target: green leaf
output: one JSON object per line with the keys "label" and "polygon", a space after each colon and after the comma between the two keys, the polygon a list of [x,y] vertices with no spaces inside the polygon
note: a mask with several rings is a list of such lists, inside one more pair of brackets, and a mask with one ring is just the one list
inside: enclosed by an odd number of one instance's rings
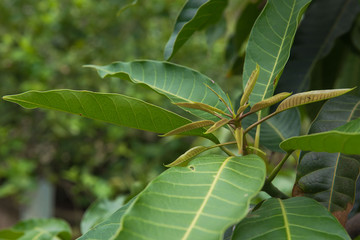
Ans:
{"label": "green leaf", "polygon": [[[56,110],[79,115],[85,117],[118,125],[149,131],[160,133],[166,133],[173,129],[191,122],[191,121],[167,110],[134,98],[118,94],[106,94],[87,91],[63,90],[52,90],[50,91],[31,91],[16,95],[5,96],[3,99],[9,101],[14,102],[26,108],[42,108]],[[198,129],[185,133],[188,135],[203,136],[210,139],[216,140],[214,136],[202,134],[205,130]]]}
{"label": "green leaf", "polygon": [[216,123],[210,120],[203,120],[201,121],[193,122],[182,126],[171,131],[161,136],[169,136],[179,134],[195,129],[201,128],[207,126],[214,125],[212,124]]}
{"label": "green leaf", "polygon": [[82,218],[80,226],[82,234],[86,233],[88,231],[95,226],[104,220],[108,218],[117,210],[122,206],[125,199],[125,197],[124,196],[120,196],[113,200],[105,199],[97,200],[96,202],[92,203],[90,207],[87,209]]}
{"label": "green leaf", "polygon": [[65,221],[58,219],[31,219],[29,220],[25,220],[19,222],[10,229],[0,231],[0,239],[13,240],[71,240],[71,229],[69,225]]}
{"label": "green leaf", "polygon": [[284,200],[272,198],[265,201],[258,210],[254,211],[245,219],[238,224],[233,235],[233,240],[268,239],[284,240],[297,239],[335,240],[351,240],[346,231],[332,215],[318,203],[312,199],[300,197]]}
{"label": "green leaf", "polygon": [[311,0],[288,0],[285,2],[281,0],[266,1],[268,2],[253,26],[247,47],[243,75],[243,85],[245,86],[249,76],[258,63],[260,67],[260,73],[255,87],[250,97],[250,105],[252,106],[256,103],[268,98],[272,96],[276,85],[275,79],[278,79],[288,59],[294,36],[303,12]]}
{"label": "green leaf", "polygon": [[[296,93],[308,90],[312,71],[318,61],[328,55],[336,40],[342,35],[349,31],[355,18],[358,14],[360,10],[360,5],[358,0],[316,0],[311,4],[307,10],[295,37],[289,60],[283,73],[282,78],[277,89],[280,92],[287,91]],[[354,85],[346,87],[353,87]]]}
{"label": "green leaf", "polygon": [[225,125],[229,123],[230,121],[230,119],[222,119],[217,122],[213,124],[214,125],[210,127],[205,133],[211,133],[215,131]]}
{"label": "green leaf", "polygon": [[[338,218],[341,223],[345,224],[348,214],[351,209],[354,200],[356,180],[359,174],[360,162],[360,156],[336,153],[314,152],[304,153],[300,160],[297,169],[297,178],[293,193],[294,196],[303,195],[313,198],[321,203]],[[325,103],[310,129],[308,137],[314,134],[326,134],[328,130],[335,129],[352,132],[356,132],[356,128],[360,128],[360,98],[352,96],[343,96],[338,98],[332,99]],[[325,149],[316,149],[320,151],[327,150],[332,151],[342,147],[342,140],[332,143]],[[309,143],[316,146],[318,143],[309,138]],[[358,147],[359,140],[352,148]],[[346,145],[351,145],[352,143],[346,141]],[[347,122],[345,125],[341,125]]]}
{"label": "green leaf", "polygon": [[206,27],[217,22],[220,18],[224,10],[227,5],[227,0],[188,0],[177,18],[173,32],[165,47],[164,56],[166,60],[169,60],[174,54],[196,31],[201,30]]}
{"label": "green leaf", "polygon": [[[239,221],[246,216],[251,198],[259,192],[264,182],[265,176],[265,165],[262,159],[255,155],[249,155],[242,157],[228,157],[212,155],[197,158],[191,161],[187,167],[174,167],[167,170],[151,182],[144,191],[140,193],[134,202],[130,205],[121,218],[114,219],[92,230],[83,239],[170,239],[205,239],[209,240],[214,239],[218,240],[229,226]],[[109,232],[116,233],[111,238]],[[109,227],[113,230],[108,231]]]}
{"label": "green leaf", "polygon": [[269,107],[277,103],[290,96],[292,94],[290,93],[284,92],[275,95],[269,98],[255,104],[254,105],[250,110],[251,112],[255,112]]}
{"label": "green leaf", "polygon": [[175,160],[169,164],[165,165],[165,167],[184,166],[186,166],[189,161],[201,153],[209,149],[208,147],[201,146],[197,146],[190,149],[180,156]]}
{"label": "green leaf", "polygon": [[[300,119],[300,115],[297,109],[291,109],[278,114],[266,121],[261,124],[260,137],[260,144],[268,148],[269,150],[277,152],[284,152],[279,146],[280,143],[286,139],[300,134],[300,126],[301,128]],[[249,127],[252,124],[257,121],[257,115],[250,115],[242,120],[242,123],[245,128]],[[255,129],[253,129],[248,133],[255,138]]]}
{"label": "green leaf", "polygon": [[250,94],[252,93],[257,81],[259,74],[260,68],[258,64],[256,64],[255,70],[253,70],[245,86],[243,94],[240,101],[240,107],[244,106],[246,102],[247,103],[248,102]]}
{"label": "green leaf", "polygon": [[119,3],[119,9],[117,14],[119,15],[120,14],[125,10],[130,7],[136,5],[137,1],[138,0],[120,0]]}
{"label": "green leaf", "polygon": [[289,97],[279,104],[279,105],[276,110],[278,112],[284,111],[288,109],[296,107],[307,104],[325,100],[332,98],[337,97],[346,93],[354,89],[334,89],[332,90],[318,90],[306,92],[295,94]]}
{"label": "green leaf", "polygon": [[[226,107],[210,89],[206,85],[210,86],[214,91],[224,99],[227,99],[225,94],[219,86],[219,85],[206,76],[198,72],[183,66],[165,62],[153,61],[118,62],[105,66],[88,66],[97,69],[100,76],[103,77],[117,77],[138,84],[144,84],[157,92],[166,96],[175,103],[182,102],[200,102],[219,109],[223,111],[227,111]],[[212,120],[217,120],[217,118],[206,112],[194,109],[186,110],[201,118]]]}

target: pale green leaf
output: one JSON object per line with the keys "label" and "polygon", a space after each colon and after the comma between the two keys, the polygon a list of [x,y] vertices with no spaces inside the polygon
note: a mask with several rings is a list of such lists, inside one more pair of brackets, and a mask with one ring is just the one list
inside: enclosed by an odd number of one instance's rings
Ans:
{"label": "pale green leaf", "polygon": [[[219,85],[206,76],[196,71],[186,67],[166,62],[138,60],[140,61],[126,62],[118,62],[105,66],[87,66],[97,69],[100,76],[103,77],[117,77],[138,84],[143,84],[149,87],[155,91],[168,97],[173,103],[184,102],[196,102],[203,103],[223,111],[227,111],[226,107],[212,91],[207,86],[211,87],[216,93],[224,99],[226,99],[226,95],[219,86]],[[218,120],[213,115],[206,112],[195,109],[184,109],[201,118],[212,120]]]}
{"label": "pale green leaf", "polygon": [[225,116],[228,116],[228,114],[221,110],[203,103],[193,102],[181,102],[179,103],[175,103],[175,105],[182,107],[188,108],[201,110],[209,113],[213,115],[215,114],[213,113],[219,113]]}
{"label": "pale green leaf", "polygon": [[255,112],[261,110],[265,108],[267,108],[277,103],[290,96],[292,94],[290,93],[284,92],[275,95],[269,98],[255,104],[254,105],[250,110],[251,112]]}
{"label": "pale green leaf", "polygon": [[120,216],[113,215],[112,220],[98,226],[80,239],[155,239],[169,239],[173,240],[198,239],[217,240],[221,238],[228,227],[238,222],[246,216],[251,198],[259,192],[264,182],[266,172],[263,160],[255,155],[249,155],[242,157],[230,157],[211,155],[197,158],[191,161],[187,167],[174,167],[167,170],[151,182],[146,188]]}
{"label": "pale green leaf", "polygon": [[245,105],[246,102],[248,102],[250,94],[251,94],[256,84],[257,78],[258,80],[260,68],[258,64],[256,64],[256,66],[255,70],[253,70],[248,80],[247,81],[246,85],[244,89],[244,92],[241,98],[240,103],[240,107]]}
{"label": "pale green leaf", "polygon": [[[201,121],[193,122],[182,126],[171,131],[161,136],[169,136],[179,134],[195,129],[201,128],[207,126],[209,126],[216,123],[210,120],[203,120]],[[206,133],[207,135],[207,132]]]}
{"label": "pale green leaf", "polygon": [[215,131],[225,125],[229,123],[230,121],[230,119],[222,119],[217,122],[212,125],[214,126],[212,126],[205,132],[206,134],[211,133]]}
{"label": "pale green leaf", "polygon": [[170,167],[179,166],[185,166],[188,165],[184,163],[188,163],[191,159],[195,157],[201,153],[209,149],[208,147],[201,146],[197,146],[190,149],[180,156],[175,160],[169,164],[165,165],[165,167]]}
{"label": "pale green leaf", "polygon": [[336,219],[322,206],[313,199],[302,197],[297,197],[284,200],[272,198],[265,201],[260,207],[260,208],[253,212],[245,219],[238,224],[234,232],[233,240],[275,239],[278,240],[305,239],[328,240],[351,240],[346,231]]}
{"label": "pale green leaf", "polygon": [[[65,90],[52,90],[50,91],[31,91],[16,95],[4,96],[4,100],[14,102],[26,108],[42,108],[56,110],[79,115],[85,117],[114,124],[138,129],[160,133],[165,133],[183,125],[190,123],[191,121],[176,114],[159,107],[134,98],[118,94],[108,94],[85,91]],[[186,133],[186,135],[192,135],[203,136],[215,140],[214,136],[202,134],[204,130],[198,129]]]}
{"label": "pale green leaf", "polygon": [[258,79],[254,89],[250,97],[250,105],[252,106],[256,103],[266,99],[272,96],[276,86],[275,79],[279,77],[289,57],[290,50],[296,30],[303,12],[311,0],[273,0],[268,2],[253,26],[247,46],[243,74],[244,88],[251,73],[258,63],[260,67],[260,70]]}

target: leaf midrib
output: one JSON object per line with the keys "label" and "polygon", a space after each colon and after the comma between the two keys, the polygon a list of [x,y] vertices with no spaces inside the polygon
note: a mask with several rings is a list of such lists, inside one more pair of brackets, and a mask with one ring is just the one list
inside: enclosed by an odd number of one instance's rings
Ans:
{"label": "leaf midrib", "polygon": [[287,217],[287,213],[285,208],[283,204],[281,199],[278,199],[281,209],[283,217],[284,223],[284,227],[286,231],[286,238],[287,240],[291,240],[291,236],[290,232],[288,219]]}
{"label": "leaf midrib", "polygon": [[182,240],[188,239],[189,236],[192,230],[196,225],[197,221],[202,213],[207,203],[210,198],[215,187],[220,177],[220,176],[229,160],[233,157],[229,157],[225,159],[225,160],[221,165],[211,185],[209,190],[202,203],[193,220],[190,225],[185,234],[182,238]]}

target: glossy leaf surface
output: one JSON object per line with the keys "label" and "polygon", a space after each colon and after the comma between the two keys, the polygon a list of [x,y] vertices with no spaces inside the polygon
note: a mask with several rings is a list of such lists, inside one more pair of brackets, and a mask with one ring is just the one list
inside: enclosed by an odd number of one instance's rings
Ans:
{"label": "glossy leaf surface", "polygon": [[[260,191],[265,178],[265,166],[262,159],[255,155],[249,155],[242,157],[228,157],[211,155],[197,158],[191,161],[187,167],[174,167],[167,170],[151,182],[144,191],[140,193],[134,202],[130,205],[121,218],[115,218],[89,232],[86,236],[92,239],[104,239],[100,234],[105,233],[106,239],[175,239],[219,239],[228,227],[244,218],[248,210],[250,199]],[[113,235],[109,235],[107,228],[112,228]]]}
{"label": "glossy leaf surface", "polygon": [[260,71],[258,80],[253,92],[250,96],[250,105],[252,106],[256,103],[268,98],[272,96],[279,77],[289,57],[291,45],[303,11],[310,2],[310,0],[289,0],[287,1],[279,0],[268,1],[268,2],[256,21],[251,32],[246,52],[243,75],[244,83],[244,88],[251,73],[258,63],[260,67]]}
{"label": "glossy leaf surface", "polygon": [[[286,91],[296,93],[308,90],[312,71],[316,63],[321,59],[328,55],[334,44],[337,38],[349,31],[353,23],[354,19],[358,14],[360,10],[360,4],[358,0],[315,0],[309,7],[305,13],[305,16],[296,34],[290,57],[282,76],[277,89],[279,92]],[[353,87],[354,85],[346,87]]]}
{"label": "glossy leaf surface", "polygon": [[[300,135],[300,115],[297,109],[291,109],[278,114],[266,121],[261,124],[260,139],[260,144],[275,152],[284,152],[279,146],[280,143],[288,138]],[[257,121],[257,116],[253,114],[245,118],[242,122],[244,127],[247,128],[253,123]],[[254,137],[255,135],[255,129],[253,129],[248,133]]]}
{"label": "glossy leaf surface", "polygon": [[278,240],[303,239],[332,240],[349,240],[351,239],[343,227],[339,223],[325,208],[315,201],[311,199],[302,197],[297,197],[284,200],[273,198],[266,200],[259,209],[253,212],[246,218],[237,225],[232,240],[274,239]]}
{"label": "glossy leaf surface", "polygon": [[173,55],[196,31],[201,30],[208,25],[213,24],[219,20],[221,16],[223,11],[227,5],[227,0],[188,0],[177,18],[173,32],[165,47],[164,56],[166,60],[170,59]]}
{"label": "glossy leaf surface", "polygon": [[32,219],[28,220],[24,220],[19,222],[10,229],[0,231],[0,239],[11,240],[70,240],[72,235],[70,226],[64,221],[59,219]]}
{"label": "glossy leaf surface", "polygon": [[[50,91],[31,91],[17,95],[5,96],[4,99],[8,101],[14,102],[26,108],[42,108],[56,110],[79,115],[85,117],[118,125],[144,130],[160,133],[165,133],[182,125],[190,123],[189,120],[167,110],[134,98],[118,94],[105,94],[86,91],[64,90],[52,90]],[[203,135],[202,130],[199,129],[188,132],[190,135]]]}
{"label": "glossy leaf surface", "polygon": [[[355,190],[355,183],[359,173],[360,163],[360,157],[355,155],[348,155],[337,153],[313,152],[305,152],[300,160],[298,165],[296,183],[293,190],[293,195],[298,196],[305,196],[313,198],[321,203],[338,218],[341,223],[345,224],[348,214],[351,209],[354,200]],[[360,106],[360,98],[351,96],[343,96],[338,98],[332,99],[325,103],[318,116],[312,125],[309,132],[310,136],[315,133],[320,134],[335,128],[346,130],[346,125],[341,125],[353,119],[353,123],[350,123],[349,127],[359,128]],[[338,142],[333,144],[333,148],[341,148],[342,143],[340,138]],[[353,148],[359,147],[357,142]],[[356,131],[353,128],[351,132]]]}
{"label": "glossy leaf surface", "polygon": [[[206,76],[198,72],[188,68],[170,63],[157,61],[152,61],[117,62],[106,66],[89,66],[98,70],[99,75],[102,77],[117,77],[138,84],[144,84],[157,92],[166,96],[172,101],[176,103],[181,102],[200,102],[227,112],[227,110],[225,106],[211,90],[205,85],[209,86],[223,98],[227,100],[226,95],[216,83]],[[201,118],[212,120],[217,120],[217,118],[210,114],[196,109],[190,109],[183,108]]]}

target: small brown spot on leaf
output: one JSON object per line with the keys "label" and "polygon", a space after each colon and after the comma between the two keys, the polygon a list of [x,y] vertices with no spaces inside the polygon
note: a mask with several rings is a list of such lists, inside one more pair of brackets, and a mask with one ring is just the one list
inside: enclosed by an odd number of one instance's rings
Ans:
{"label": "small brown spot on leaf", "polygon": [[195,171],[195,167],[192,165],[188,166],[188,167],[191,171]]}

